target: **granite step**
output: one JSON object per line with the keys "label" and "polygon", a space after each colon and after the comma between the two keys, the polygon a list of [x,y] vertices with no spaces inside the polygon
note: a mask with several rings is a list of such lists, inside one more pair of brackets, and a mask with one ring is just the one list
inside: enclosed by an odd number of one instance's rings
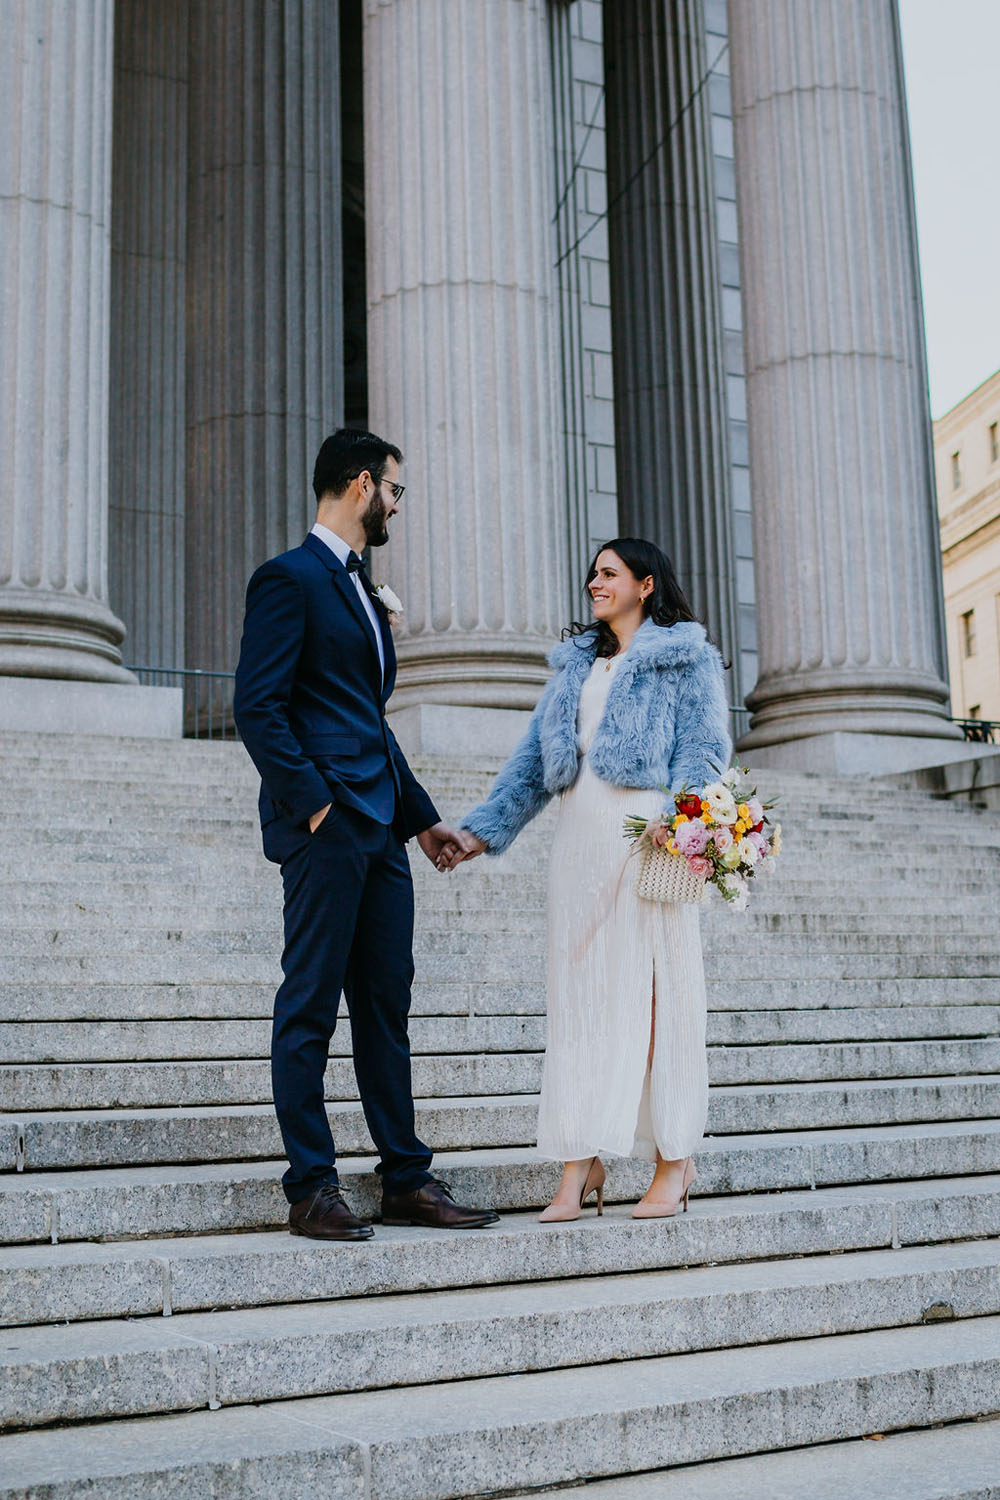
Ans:
{"label": "granite step", "polygon": [[[20,1162],[30,1171],[80,1167],[265,1159],[280,1155],[280,1136],[270,1103],[19,1113],[0,1117],[13,1126],[13,1136],[0,1137],[0,1170],[13,1170]],[[722,1086],[711,1089],[707,1129],[712,1135],[823,1129],[834,1127],[995,1118],[1000,1115],[1000,1074],[973,1076]],[[513,1096],[455,1096],[417,1099],[417,1132],[436,1150],[529,1145],[535,1140],[537,1097],[528,1094]],[[337,1147],[347,1153],[370,1153],[374,1149],[358,1105],[348,1101],[326,1105]]]}
{"label": "granite step", "polygon": [[[282,902],[278,878],[268,873],[258,882],[248,882],[246,870],[225,887],[225,903],[221,903],[217,879],[188,879],[183,873],[168,878],[120,880],[107,871],[32,882],[26,886],[23,876],[0,878],[0,927],[37,925],[40,910],[52,926],[80,925],[126,915],[140,927],[185,925],[191,919],[206,926],[240,918],[240,925],[276,922]],[[546,895],[544,881],[504,872],[475,879],[476,864],[446,882],[428,877],[414,881],[421,921],[496,916],[498,905],[509,918],[538,910]],[[778,915],[800,918],[812,916],[825,921],[849,915],[858,896],[859,882],[791,882],[777,876],[756,883],[746,925],[758,927]],[[979,880],[950,881],[946,891],[934,893],[931,883],[908,894],[880,894],[878,905],[880,918],[919,922],[928,912],[929,897],[934,896],[933,915],[940,918],[968,915],[970,901],[985,915],[1000,911],[1000,893]],[[735,914],[728,909],[715,913],[707,904],[702,910],[702,920],[735,924]]]}
{"label": "granite step", "polygon": [[[405,1295],[458,1288],[643,1273],[648,1271],[825,1256],[829,1275],[833,1254],[965,1242],[978,1247],[1000,1235],[1000,1176],[820,1188],[738,1196],[700,1196],[689,1212],[668,1220],[633,1220],[630,1206],[648,1181],[648,1171],[627,1202],[597,1218],[592,1207],[570,1225],[541,1224],[534,1211],[506,1212],[489,1232],[454,1235],[431,1230],[386,1228],[378,1223],[373,1239],[347,1248],[289,1235],[286,1222],[275,1230],[97,1243],[78,1242],[10,1247],[0,1257],[3,1321],[11,1326],[171,1315],[224,1308],[261,1309],[282,1304]],[[359,1195],[349,1172],[345,1191],[356,1207]]]}
{"label": "granite step", "polygon": [[[248,1059],[34,1064],[0,1065],[0,1096],[7,1111],[141,1109],[270,1103],[273,1097],[270,1063],[266,1056]],[[463,1054],[453,1053],[413,1056],[412,1083],[415,1098],[510,1096],[537,1093],[541,1079],[541,1054],[492,1052]],[[349,1056],[331,1057],[325,1075],[326,1098],[331,1101],[353,1101],[358,1099],[353,1063]],[[990,1047],[989,1042],[951,1044],[958,1049]],[[961,1049],[950,1054],[957,1062],[966,1056]],[[995,1062],[1000,1069],[1000,1040]],[[934,1043],[936,1049],[950,1044]]]}
{"label": "granite step", "polygon": [[[0,955],[57,950],[86,953],[127,926],[132,946],[148,944],[155,951],[167,941],[199,942],[213,934],[249,932],[263,945],[282,946],[281,904],[271,895],[259,904],[238,900],[224,907],[186,893],[183,904],[140,904],[119,899],[98,906],[77,900],[63,910],[48,908],[44,925],[38,924],[38,904],[33,895],[8,904],[0,917]],[[804,898],[795,906],[791,898],[781,902],[754,902],[745,914],[734,913],[714,903],[701,911],[703,937],[728,949],[744,945],[750,936],[760,942],[802,934],[817,939],[833,938],[837,944],[858,931],[857,915],[840,905],[830,910],[818,910]],[[416,941],[433,940],[446,924],[448,933],[489,938],[518,934],[528,940],[543,938],[547,930],[544,901],[521,905],[492,898],[476,905],[426,900],[419,902]],[[1000,920],[1000,891],[995,899],[978,901],[971,911],[968,900],[953,902],[954,908],[926,912],[926,904],[905,910],[880,910],[863,921],[866,940],[920,937],[982,939]]]}
{"label": "granite step", "polygon": [[[265,1043],[264,1056],[245,1058],[0,1064],[0,1096],[7,1112],[138,1109],[270,1103],[272,1084]],[[841,1080],[1000,1075],[1000,1037],[899,1041],[794,1043],[713,1048],[708,1058],[710,1083],[719,1086]],[[542,1057],[540,1051],[461,1053],[452,1047],[440,1055],[414,1055],[412,1068],[413,1090],[416,1098],[536,1094],[541,1085]],[[331,1057],[326,1074],[326,1098],[332,1102],[358,1099],[350,1055]]]}
{"label": "granite step", "polygon": [[[201,782],[224,789],[245,787],[255,791],[259,781],[244,747],[237,741],[185,740],[160,741],[135,737],[39,735],[0,730],[0,763],[4,775],[18,782],[27,774],[89,780],[103,775],[112,782],[119,776],[132,779],[138,790],[148,785],[175,784],[179,790]],[[749,776],[765,794],[780,793],[784,799],[794,797],[816,810],[837,804],[856,815],[874,802],[905,806],[939,802],[931,791],[892,784],[878,777],[797,771],[750,766]],[[466,756],[407,756],[413,771],[435,787],[496,776],[505,759],[491,752]]]}
{"label": "granite step", "polygon": [[[200,1059],[266,1058],[269,1054],[271,1022],[267,1015],[256,1019],[80,1020],[0,1022],[0,1064],[78,1063]],[[971,1005],[903,1007],[843,1007],[837,1010],[708,1011],[707,1034],[709,1047],[784,1046],[825,1043],[885,1043],[937,1039],[949,1045],[961,1038],[991,1039],[1000,1035],[1000,1005]],[[535,1052],[544,1048],[544,1016],[414,1016],[410,1019],[411,1050],[415,1056],[470,1053]],[[350,1021],[343,1015],[331,1040],[331,1053],[341,1058],[351,1056]],[[94,1011],[101,1017],[100,1000],[95,1000]],[[906,1072],[924,1071],[907,1063]]]}
{"label": "granite step", "polygon": [[0,1497],[22,1500],[43,1489],[47,1500],[69,1500],[81,1482],[99,1483],[102,1500],[129,1500],[211,1493],[224,1474],[232,1493],[266,1493],[274,1500],[297,1500],[314,1490],[317,1465],[322,1465],[325,1496],[337,1500],[449,1500],[627,1473],[741,1455],[751,1433],[754,1448],[774,1450],[992,1414],[1000,1375],[1000,1318],[987,1316],[934,1325],[845,1334],[560,1370],[312,1398],[163,1418],[143,1418],[7,1436],[3,1441]]}
{"label": "granite step", "polygon": [[930,1430],[871,1435],[862,1439],[749,1456],[600,1481],[587,1486],[587,1500],[719,1500],[826,1500],[856,1500],[860,1494],[877,1494],[881,1500],[1000,1500],[1000,1418],[986,1418],[975,1421],[952,1423]]}
{"label": "granite step", "polygon": [[[0,1061],[4,1064],[76,1063],[102,1061],[134,1063],[157,1060],[261,1058],[269,1057],[271,992],[266,992],[267,1011],[256,1019],[217,1019],[136,1020],[114,1019],[0,1022]],[[540,1015],[524,1016],[414,1015],[409,1024],[411,1052],[416,1056],[448,1054],[538,1052],[544,1045],[544,1018]],[[930,1035],[990,1034],[994,1020],[1000,1025],[1000,1007],[992,1019],[989,1006],[960,1009],[939,1009]],[[331,1053],[338,1057],[351,1057],[350,1019],[342,1014],[331,1042]],[[100,1000],[95,1000],[94,1011],[100,1016]]]}
{"label": "granite step", "polygon": [[242,1405],[274,1400],[550,1370],[926,1323],[937,1318],[966,1319],[1000,1314],[1000,1239],[749,1263],[724,1266],[654,1271],[317,1303],[7,1330],[0,1355],[0,1430]]}
{"label": "granite step", "polygon": [[[0,1237],[11,1244],[252,1231],[287,1223],[287,1205],[279,1183],[286,1164],[277,1157],[246,1163],[210,1162],[143,1166],[137,1163],[98,1169],[38,1170],[0,1174]],[[773,1193],[846,1185],[1000,1173],[1000,1119],[708,1136],[698,1154],[698,1179],[692,1195]],[[484,1202],[505,1212],[537,1208],[551,1200],[559,1180],[559,1165],[541,1159],[531,1147],[490,1147],[452,1152],[436,1150],[433,1167],[464,1202]],[[359,1213],[378,1212],[379,1194],[372,1157],[342,1155],[338,1164],[351,1203]],[[634,1202],[647,1188],[652,1168],[643,1161],[607,1158],[607,1202]]]}
{"label": "granite step", "polygon": [[[116,982],[69,981],[35,986],[29,982],[0,983],[0,1015],[26,1022],[131,1020],[181,1018],[197,1018],[207,1021],[226,1018],[271,1018],[277,980],[214,982],[203,977],[189,984],[158,980],[122,982],[120,975]],[[544,982],[516,984],[478,977],[473,981],[456,976],[432,982],[417,980],[412,989],[411,1017],[478,1017],[543,1015],[545,1007]]]}
{"label": "granite step", "polygon": [[[156,1020],[271,1019],[275,986],[274,981],[195,981],[189,984],[159,981],[122,983],[120,976],[113,982],[71,981],[45,984],[0,982],[0,1013],[14,1023],[135,1021],[140,1026]],[[889,1012],[885,1025],[907,1025],[906,1017],[936,1008],[958,1011],[995,1007],[1000,991],[995,977],[854,978],[847,987],[842,980],[825,978],[779,979],[769,975],[759,979],[716,977],[708,982],[708,1009],[731,1013],[803,1013],[803,1025],[822,1024],[822,1012],[849,1015],[854,1009]],[[502,1016],[542,1016],[545,1008],[544,981],[514,984],[478,977],[473,981],[457,978],[414,982],[411,1017],[462,1016],[487,1019]]]}
{"label": "granite step", "polygon": [[[848,934],[838,947],[829,936],[821,944],[807,936],[773,940],[737,954],[742,982],[815,979],[818,973],[830,979],[923,979],[1000,978],[1000,946],[991,938],[872,939]],[[280,981],[278,942],[256,944],[240,934],[230,934],[216,948],[180,941],[157,952],[141,949],[129,954],[127,970],[133,982],[148,985],[166,982],[185,985],[257,983],[275,988]],[[477,935],[456,952],[443,945],[433,950],[418,938],[414,951],[418,977],[424,983],[470,980],[472,974],[502,974],[509,985],[544,985],[545,957],[543,942],[525,944]],[[74,981],[110,985],[121,982],[123,966],[106,940],[103,951],[89,953],[26,953],[4,959],[5,981],[21,985],[63,985]],[[733,953],[710,944],[705,953],[705,977],[710,981],[732,977]]]}

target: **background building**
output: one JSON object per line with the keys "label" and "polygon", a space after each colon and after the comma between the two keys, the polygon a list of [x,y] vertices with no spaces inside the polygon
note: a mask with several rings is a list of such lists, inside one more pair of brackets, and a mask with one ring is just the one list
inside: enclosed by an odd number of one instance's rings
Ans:
{"label": "background building", "polygon": [[1000,370],[934,423],[934,436],[950,672],[955,717],[1000,721]]}
{"label": "background building", "polygon": [[[620,529],[661,542],[732,666],[731,700],[751,710],[743,746],[757,761],[843,770],[900,768],[963,753],[951,720],[909,153],[896,6],[872,0],[621,0],[51,0],[11,0],[1,69],[10,109],[0,199],[0,410],[5,454],[0,502],[0,661],[5,703],[43,700],[53,679],[130,684],[129,667],[233,670],[245,580],[261,559],[299,541],[310,520],[309,468],[321,437],[344,419],[398,439],[407,454],[406,520],[376,565],[407,605],[396,707],[422,748],[508,738],[537,696],[553,636],[581,607],[582,570],[594,545]],[[116,721],[149,714],[117,694]]]}

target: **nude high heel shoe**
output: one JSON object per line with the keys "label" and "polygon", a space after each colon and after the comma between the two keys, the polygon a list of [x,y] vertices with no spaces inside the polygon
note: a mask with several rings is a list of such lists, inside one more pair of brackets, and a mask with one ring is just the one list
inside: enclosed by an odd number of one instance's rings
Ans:
{"label": "nude high heel shoe", "polygon": [[603,1215],[605,1172],[599,1157],[595,1156],[591,1161],[581,1193],[578,1206],[567,1206],[551,1204],[539,1215],[539,1222],[567,1222],[577,1219],[587,1197],[596,1190],[598,1217]]}
{"label": "nude high heel shoe", "polygon": [[632,1217],[638,1219],[668,1217],[674,1216],[677,1212],[678,1208],[682,1207],[684,1212],[688,1212],[688,1199],[691,1186],[696,1179],[697,1175],[692,1158],[687,1157],[682,1178],[682,1190],[676,1202],[652,1203],[638,1202],[632,1212]]}

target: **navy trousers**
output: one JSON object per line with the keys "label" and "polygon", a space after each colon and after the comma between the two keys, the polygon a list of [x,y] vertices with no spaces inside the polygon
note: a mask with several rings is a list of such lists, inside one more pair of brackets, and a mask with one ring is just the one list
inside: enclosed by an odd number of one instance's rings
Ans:
{"label": "navy trousers", "polygon": [[430,1180],[431,1151],[416,1137],[412,1092],[408,1023],[413,968],[412,945],[414,910],[412,882],[406,850],[395,830],[335,801],[315,834],[279,819],[264,830],[265,853],[280,863],[284,889],[283,981],[276,994],[272,1035],[272,1079],[275,1107],[289,1165],[282,1182],[290,1204],[308,1197],[323,1180],[337,1182],[334,1143],[324,1103],[324,1077],[341,991],[345,993],[351,1024],[353,1058],[362,1109],[380,1158],[377,1168],[385,1192],[406,1193]]}

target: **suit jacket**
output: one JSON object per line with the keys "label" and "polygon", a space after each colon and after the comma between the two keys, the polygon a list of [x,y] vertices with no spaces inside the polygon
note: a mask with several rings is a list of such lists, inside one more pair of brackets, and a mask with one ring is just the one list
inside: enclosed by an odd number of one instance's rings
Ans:
{"label": "suit jacket", "polygon": [[386,611],[379,601],[373,601],[381,630],[385,662],[384,683],[371,624],[347,568],[321,540],[310,533],[302,545],[264,563],[250,579],[234,700],[234,716],[244,744],[262,778],[259,806],[262,828],[280,816],[299,826],[333,799],[387,824],[396,822],[404,840],[440,820],[433,803],[413,775],[384,717],[396,676],[396,658]]}

